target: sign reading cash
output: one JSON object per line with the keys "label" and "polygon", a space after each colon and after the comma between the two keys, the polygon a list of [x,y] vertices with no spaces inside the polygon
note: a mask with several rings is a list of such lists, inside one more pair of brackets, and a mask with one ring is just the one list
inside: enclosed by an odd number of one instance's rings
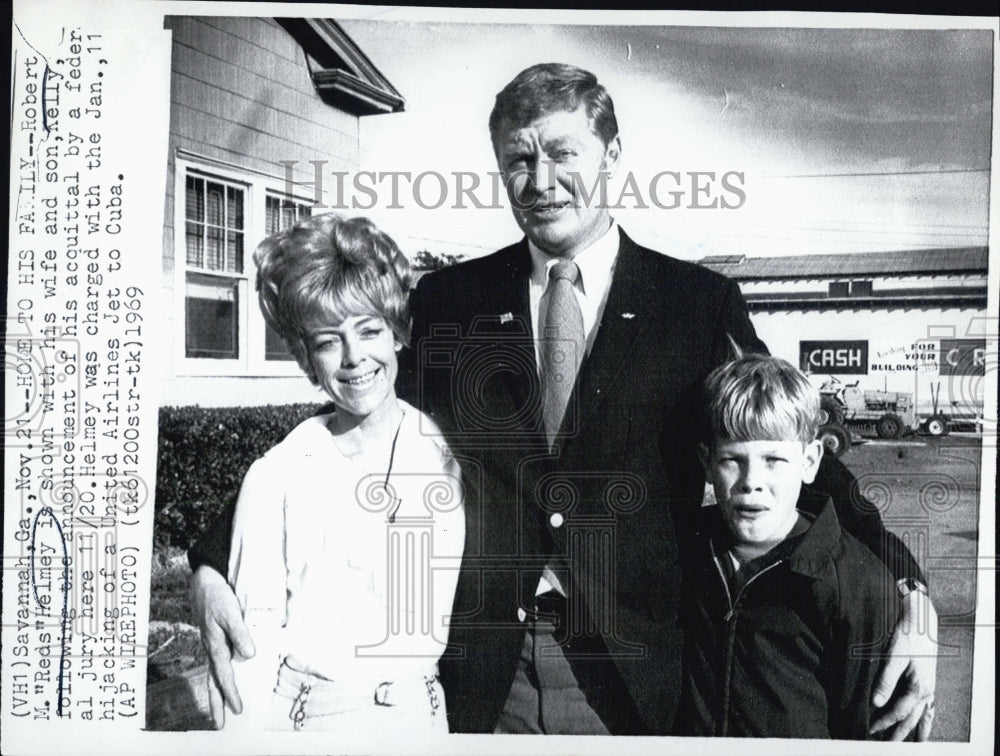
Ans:
{"label": "sign reading cash", "polygon": [[868,374],[868,340],[847,341],[837,340],[835,341],[800,341],[800,366],[805,372],[850,375],[859,375]]}

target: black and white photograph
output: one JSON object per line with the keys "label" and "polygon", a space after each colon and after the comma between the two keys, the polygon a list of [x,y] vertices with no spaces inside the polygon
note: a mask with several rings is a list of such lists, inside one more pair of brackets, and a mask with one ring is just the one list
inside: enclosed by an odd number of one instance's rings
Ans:
{"label": "black and white photograph", "polygon": [[535,11],[168,2],[90,8],[43,36],[39,13],[15,8],[5,419],[4,728],[22,753],[52,752],[37,719],[72,732],[76,749],[99,748],[98,722],[113,719],[110,752],[190,746],[225,753],[511,753],[687,752],[704,744],[724,752],[879,752],[884,741],[940,742],[959,753],[992,753],[998,333],[997,258],[990,256],[997,19],[866,14]]}

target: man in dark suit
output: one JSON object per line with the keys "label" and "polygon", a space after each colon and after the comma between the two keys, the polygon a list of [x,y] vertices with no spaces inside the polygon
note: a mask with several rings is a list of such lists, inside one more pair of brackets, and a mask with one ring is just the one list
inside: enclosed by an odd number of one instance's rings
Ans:
{"label": "man in dark suit", "polygon": [[[681,641],[676,622],[681,558],[705,486],[693,445],[693,397],[701,378],[739,349],[762,352],[736,284],[716,274],[638,246],[617,225],[592,189],[618,168],[621,147],[611,98],[591,73],[569,66],[546,64],[527,68],[499,94],[489,123],[494,149],[524,241],[490,255],[423,277],[412,298],[412,348],[402,366],[399,392],[434,417],[463,467],[466,489],[467,535],[447,654],[440,662],[452,732],[665,734],[671,731],[679,694]],[[852,477],[838,462],[829,461],[817,484],[833,494],[842,523],[886,562],[907,598],[875,704],[886,705],[881,722],[901,738],[918,724],[918,737],[926,737],[933,717],[934,645],[915,625],[922,611],[935,621],[919,568],[902,543],[884,529],[876,510],[852,493]],[[231,704],[238,705],[224,635],[242,650],[247,641],[226,589],[208,565],[226,565],[217,555],[225,537],[193,549],[194,593],[217,679]]]}

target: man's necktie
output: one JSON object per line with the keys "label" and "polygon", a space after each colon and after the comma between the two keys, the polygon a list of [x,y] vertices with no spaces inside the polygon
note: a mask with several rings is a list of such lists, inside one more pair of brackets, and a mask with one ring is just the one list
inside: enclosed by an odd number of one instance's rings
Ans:
{"label": "man's necktie", "polygon": [[543,420],[550,448],[561,425],[585,350],[585,340],[582,314],[574,289],[574,285],[579,275],[579,268],[572,260],[562,260],[551,267],[546,312],[545,329],[540,347],[544,389]]}

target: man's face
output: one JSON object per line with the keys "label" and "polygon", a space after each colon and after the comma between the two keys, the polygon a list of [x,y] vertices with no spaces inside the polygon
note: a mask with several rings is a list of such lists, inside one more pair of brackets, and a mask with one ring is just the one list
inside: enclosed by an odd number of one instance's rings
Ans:
{"label": "man's face", "polygon": [[718,441],[711,453],[702,445],[699,450],[708,480],[713,486],[722,514],[738,544],[762,544],[781,540],[788,534],[797,519],[796,507],[802,483],[811,483],[815,476],[822,453],[822,446],[818,440],[805,445],[799,440],[755,440],[751,441]]}
{"label": "man's face", "polygon": [[583,107],[573,111],[558,111],[542,116],[525,126],[513,127],[506,125],[497,136],[496,148],[499,167],[506,184],[515,218],[520,228],[540,249],[554,256],[571,258],[598,239],[609,227],[610,217],[599,181],[603,171],[612,177],[618,163],[621,145],[617,136],[606,146],[592,131]]}

